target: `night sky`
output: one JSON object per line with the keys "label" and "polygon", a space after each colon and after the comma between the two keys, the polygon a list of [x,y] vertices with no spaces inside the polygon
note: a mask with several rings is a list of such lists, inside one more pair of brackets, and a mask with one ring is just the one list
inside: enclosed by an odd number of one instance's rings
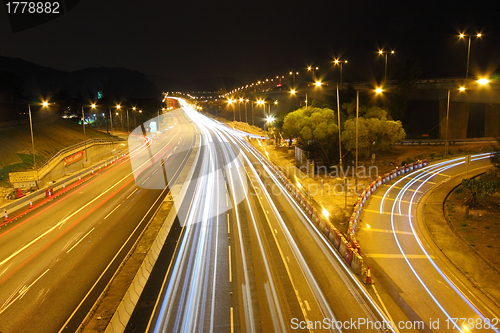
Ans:
{"label": "night sky", "polygon": [[91,67],[123,67],[149,74],[184,79],[201,79],[221,76],[235,78],[243,82],[287,73],[291,70],[304,71],[308,64],[320,66],[322,72],[332,68],[331,61],[339,55],[350,61],[344,68],[344,79],[368,80],[383,73],[383,59],[375,54],[379,48],[395,49],[396,54],[389,57],[389,67],[412,58],[417,59],[424,77],[465,76],[467,43],[457,39],[458,32],[474,33],[481,32],[485,35],[481,40],[472,39],[470,75],[479,75],[497,73],[500,62],[500,33],[499,12],[492,1],[361,1],[163,1],[81,0],[75,8],[61,17],[38,27],[16,33],[11,32],[4,7],[0,12],[0,55],[17,57],[45,66],[68,71]]}

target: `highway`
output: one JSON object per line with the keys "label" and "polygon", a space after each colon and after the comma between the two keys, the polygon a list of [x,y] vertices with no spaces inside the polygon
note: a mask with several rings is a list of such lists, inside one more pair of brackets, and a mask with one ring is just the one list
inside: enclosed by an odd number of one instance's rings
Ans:
{"label": "highway", "polygon": [[[441,252],[433,243],[423,223],[423,219],[420,201],[433,188],[455,176],[466,177],[465,157],[461,157],[433,164],[382,186],[368,201],[361,216],[362,221],[357,237],[363,252],[369,259],[381,298],[395,322],[404,321],[423,323],[419,332],[499,332],[498,315],[498,308],[486,299],[457,269]],[[491,166],[488,154],[472,155],[469,170],[485,170]]]}
{"label": "highway", "polygon": [[[67,186],[65,192],[43,203],[34,202],[35,207],[16,219],[0,227],[0,241],[2,250],[0,254],[0,332],[74,332],[156,211],[168,191],[151,185],[165,182],[161,164],[162,159],[167,161],[171,182],[175,183],[176,172],[184,167],[195,141],[194,127],[182,112],[175,114],[174,123],[168,134],[154,140],[151,135],[144,137],[141,128],[135,129],[129,139],[130,155],[122,156],[114,162],[78,184]],[[133,168],[130,160],[142,151],[148,151],[149,160]],[[151,148],[151,141],[162,143]],[[182,153],[171,155],[178,148]],[[22,215],[17,212],[10,217]]]}
{"label": "highway", "polygon": [[[203,116],[183,105],[184,110],[200,130],[202,140],[200,157],[190,189],[184,200],[178,207],[180,214],[179,220],[183,228],[171,262],[156,263],[169,266],[146,327],[140,328],[140,318],[132,317],[134,331],[163,332],[290,332],[345,331],[332,327],[331,320],[349,321],[359,318],[381,323],[385,320],[382,312],[342,261],[329,243],[315,228],[276,179],[266,160],[244,139],[243,135]],[[362,328],[348,330],[354,332],[381,332],[385,330]]]}

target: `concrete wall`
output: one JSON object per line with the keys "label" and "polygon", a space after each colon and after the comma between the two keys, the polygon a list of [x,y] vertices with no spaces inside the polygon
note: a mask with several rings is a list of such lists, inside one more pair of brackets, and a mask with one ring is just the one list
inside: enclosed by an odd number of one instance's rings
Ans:
{"label": "concrete wall", "polygon": [[[85,161],[85,154],[83,159],[66,166],[64,164],[64,156],[49,167],[52,169],[41,177],[38,183],[39,187],[45,186],[48,182],[55,181],[68,175],[88,167],[104,159],[125,151],[126,147],[123,141],[112,144],[95,144],[87,148],[87,161]],[[84,149],[78,149],[67,154],[67,157]]]}
{"label": "concrete wall", "polygon": [[[448,124],[448,140],[463,139],[467,137],[467,131],[469,115],[470,103],[462,103],[450,102],[450,106]],[[446,134],[446,124],[447,104],[447,100],[439,100],[440,138],[445,140]]]}

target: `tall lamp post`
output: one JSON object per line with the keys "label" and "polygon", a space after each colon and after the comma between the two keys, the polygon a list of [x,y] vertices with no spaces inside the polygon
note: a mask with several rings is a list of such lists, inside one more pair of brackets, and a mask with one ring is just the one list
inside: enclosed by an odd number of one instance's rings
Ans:
{"label": "tall lamp post", "polygon": [[[469,65],[470,56],[471,46],[471,35],[466,35],[462,33],[459,36],[459,38],[464,39],[462,38],[468,37],[468,49],[467,58],[466,75],[466,80],[468,79]],[[477,35],[476,33],[476,38],[479,38],[483,36],[481,35],[483,34],[479,33]]]}
{"label": "tall lamp post", "polygon": [[313,80],[316,80],[315,73],[315,71],[319,70],[319,67],[308,66],[307,69],[308,71],[312,71],[312,76]]}
{"label": "tall lamp post", "polygon": [[[86,162],[88,161],[87,156],[86,139],[85,122],[84,106],[82,104],[82,123],[83,127],[84,141],[85,161]],[[91,107],[93,109],[97,108],[96,107],[96,104],[92,104]]]}
{"label": "tall lamp post", "polygon": [[[234,99],[228,99],[228,105],[232,105],[234,101],[232,100]],[[235,121],[235,115],[234,106],[233,109],[233,121]]]}
{"label": "tall lamp post", "polygon": [[296,72],[290,71],[289,74],[291,76],[293,76],[293,85],[295,88],[295,76],[300,74],[298,73],[300,72]]}
{"label": "tall lamp post", "polygon": [[248,125],[248,119],[247,108],[247,104],[249,101],[248,97],[245,101],[245,120],[247,123]]}
{"label": "tall lamp post", "polygon": [[[387,72],[388,56],[388,52],[383,50],[380,50],[378,51],[379,55],[384,55],[385,53],[385,72],[384,76],[385,82],[387,79]],[[395,51],[391,49],[390,54],[395,54]]]}
{"label": "tall lamp post", "polygon": [[257,100],[257,102],[255,102],[259,105],[262,105],[263,107],[263,112],[265,117],[265,102],[262,100]]}
{"label": "tall lamp post", "polygon": [[[36,169],[36,163],[35,152],[34,139],[32,121],[31,108],[31,104],[28,104],[29,114],[30,126],[31,136],[32,146],[33,164],[33,169]],[[48,106],[48,102],[43,102],[42,105],[43,107],[47,107]]]}
{"label": "tall lamp post", "polygon": [[342,85],[342,72],[343,64],[347,64],[348,62],[348,60],[340,61],[342,60],[336,59],[334,61],[335,65],[339,65],[340,67],[340,85]]}
{"label": "tall lamp post", "polygon": [[244,99],[240,97],[239,102],[239,111],[240,121],[242,121],[241,107],[241,103],[245,100]]}
{"label": "tall lamp post", "polygon": [[341,126],[340,110],[339,91],[339,84],[337,84],[337,102],[338,116],[338,120],[339,138],[339,166],[342,167],[342,159],[341,140]]}
{"label": "tall lamp post", "polygon": [[[355,161],[355,166],[356,184],[357,184],[358,161],[358,138],[359,118],[359,90],[356,90],[357,95],[356,98],[356,142]],[[381,94],[384,90],[380,88],[378,88],[374,90],[377,94]]]}

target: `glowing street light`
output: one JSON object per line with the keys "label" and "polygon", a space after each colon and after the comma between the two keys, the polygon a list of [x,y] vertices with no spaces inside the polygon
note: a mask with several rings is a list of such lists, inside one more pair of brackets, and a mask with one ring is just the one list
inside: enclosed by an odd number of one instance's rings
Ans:
{"label": "glowing street light", "polygon": [[489,83],[491,81],[487,80],[489,79],[483,78],[476,81],[476,82],[480,84],[481,85],[485,85]]}
{"label": "glowing street light", "polygon": [[[87,158],[86,143],[86,137],[85,122],[84,107],[82,104],[82,124],[83,128],[84,140],[85,161],[87,162]],[[96,104],[94,102],[92,105],[91,103],[91,108],[94,109],[96,108]]]}
{"label": "glowing street light", "polygon": [[383,89],[381,88],[376,88],[375,91],[378,95],[379,94],[383,92]]}
{"label": "glowing street light", "polygon": [[[385,53],[385,76],[384,74],[385,82],[387,79],[387,69],[388,57],[388,52],[387,52],[383,50],[380,50],[378,51],[379,55],[384,55]],[[395,54],[395,51],[393,50],[392,49],[390,53],[393,55]]]}
{"label": "glowing street light", "polygon": [[[466,80],[468,79],[469,65],[470,56],[471,46],[471,39],[472,35],[465,35],[464,33],[460,33],[459,36],[459,38],[464,39],[462,38],[468,37],[468,48],[467,59],[466,76]],[[482,34],[481,33],[477,33],[476,36],[476,38],[481,38],[482,36]]]}
{"label": "glowing street light", "polygon": [[459,88],[459,91],[463,91],[462,92],[466,90],[466,88],[462,86],[462,87]]}
{"label": "glowing street light", "polygon": [[[32,146],[33,164],[33,169],[36,169],[36,163],[35,152],[34,139],[32,121],[31,108],[31,104],[28,104],[29,114],[30,127]],[[43,107],[47,107],[48,106],[48,102],[44,101],[42,104]]]}
{"label": "glowing street light", "polygon": [[320,87],[322,85],[321,81],[316,81],[315,84],[316,87]]}
{"label": "glowing street light", "polygon": [[339,65],[340,67],[340,84],[342,84],[342,76],[343,68],[343,64],[347,64],[348,62],[348,60],[340,61],[342,60],[336,59],[335,58],[334,63],[335,65]]}
{"label": "glowing street light", "polygon": [[296,93],[296,90],[294,89],[293,89],[289,92],[293,95],[297,94]]}

